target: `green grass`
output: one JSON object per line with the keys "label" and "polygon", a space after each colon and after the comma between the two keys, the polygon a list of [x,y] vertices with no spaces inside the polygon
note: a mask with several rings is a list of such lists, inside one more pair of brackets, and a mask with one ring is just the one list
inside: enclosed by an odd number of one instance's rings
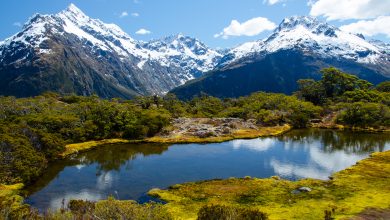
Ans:
{"label": "green grass", "polygon": [[[334,174],[332,180],[326,181],[307,179],[296,181],[283,180],[276,177],[266,179],[248,178],[232,178],[224,180],[214,180],[174,185],[168,190],[153,189],[148,193],[168,202],[165,206],[170,212],[179,219],[196,219],[198,210],[205,205],[214,204],[255,208],[268,214],[270,219],[324,219],[325,210],[333,212],[334,219],[347,219],[362,212],[367,208],[390,209],[390,151],[374,154],[369,158],[361,161],[356,165]],[[302,186],[311,187],[311,192],[296,194],[290,192]]]}

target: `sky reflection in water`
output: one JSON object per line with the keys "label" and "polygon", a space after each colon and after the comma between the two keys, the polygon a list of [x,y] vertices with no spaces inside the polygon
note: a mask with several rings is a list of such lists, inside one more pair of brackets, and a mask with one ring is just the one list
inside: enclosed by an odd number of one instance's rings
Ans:
{"label": "sky reflection in water", "polygon": [[36,184],[27,189],[29,196],[26,201],[41,210],[60,208],[63,200],[76,199],[99,200],[111,195],[120,199],[144,200],[146,192],[152,188],[164,188],[177,183],[209,179],[250,176],[255,177],[268,177],[276,175],[293,180],[304,178],[326,179],[333,173],[344,169],[369,156],[370,152],[390,150],[390,137],[384,134],[370,134],[343,132],[327,130],[307,130],[294,130],[282,136],[247,140],[235,140],[223,143],[211,144],[160,145],[150,144],[128,145],[118,145],[103,147],[51,165],[49,169]]}

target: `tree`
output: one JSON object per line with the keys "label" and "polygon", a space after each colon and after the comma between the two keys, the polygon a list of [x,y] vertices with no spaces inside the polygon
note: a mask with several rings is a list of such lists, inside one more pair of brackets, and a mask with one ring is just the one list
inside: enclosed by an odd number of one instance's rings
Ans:
{"label": "tree", "polygon": [[383,82],[377,85],[376,90],[380,91],[381,92],[390,92],[390,81],[387,81]]}
{"label": "tree", "polygon": [[342,72],[339,70],[333,67],[330,68],[326,68],[320,71],[323,74],[321,82],[325,90],[326,96],[332,98],[342,95],[344,92],[348,91],[352,91],[356,89],[361,89],[365,90],[368,89],[373,86],[372,84],[365,80],[360,79],[356,76]]}
{"label": "tree", "polygon": [[302,98],[307,101],[309,101],[317,105],[325,103],[326,99],[326,94],[325,89],[322,84],[321,81],[316,81],[312,79],[303,79],[297,81],[299,89],[297,93],[296,93],[298,97]]}

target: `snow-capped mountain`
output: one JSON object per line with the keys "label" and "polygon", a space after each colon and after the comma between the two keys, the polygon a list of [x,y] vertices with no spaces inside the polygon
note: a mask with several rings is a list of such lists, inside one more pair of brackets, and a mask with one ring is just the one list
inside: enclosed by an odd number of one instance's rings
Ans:
{"label": "snow-capped mountain", "polygon": [[217,97],[234,97],[246,95],[256,91],[261,91],[291,93],[297,89],[296,81],[305,78],[319,79],[321,77],[319,70],[325,67],[334,66],[344,71],[352,73],[375,84],[390,79],[390,49],[389,45],[379,41],[368,41],[361,35],[357,35],[345,32],[336,27],[320,21],[315,18],[303,16],[294,16],[283,20],[270,36],[263,40],[245,43],[228,51],[214,71],[206,76],[188,83],[171,91],[181,98],[190,98],[203,92]]}
{"label": "snow-capped mountain", "polygon": [[200,76],[204,73],[213,70],[219,62],[223,55],[219,52],[208,47],[197,39],[182,35],[183,34],[178,34],[167,37],[163,39],[151,41],[144,44],[143,46],[153,52],[158,59],[174,65],[182,67],[185,71],[191,74],[196,77]]}
{"label": "snow-capped mountain", "polygon": [[282,50],[294,49],[298,49],[308,53],[314,53],[323,58],[346,59],[360,63],[367,64],[390,64],[389,54],[388,50],[389,46],[383,43],[365,40],[364,37],[342,31],[338,28],[321,21],[313,17],[303,16],[292,16],[294,17],[285,18],[275,30],[272,35],[265,39],[253,42],[249,42],[232,49],[224,59],[224,65],[232,63],[248,57],[255,56],[259,57]]}
{"label": "snow-capped mountain", "polygon": [[[97,19],[91,19],[72,3],[67,9],[51,16],[37,14],[31,17],[20,32],[0,43],[0,95],[31,96],[47,91],[85,95],[97,94],[102,97],[122,97],[126,98],[142,95],[163,94],[193,79],[194,81],[175,90],[180,97],[180,91],[185,91],[185,96],[191,96],[202,91],[217,96],[232,96],[243,95],[259,90],[290,93],[296,89],[296,80],[303,78],[319,78],[318,69],[329,66],[335,66],[345,71],[355,73],[361,77],[375,83],[386,80],[390,77],[390,45],[379,41],[365,39],[364,36],[347,33],[338,28],[311,17],[297,16],[284,19],[271,35],[265,39],[246,43],[234,48],[220,51],[211,49],[197,39],[178,34],[161,39],[144,42],[135,40],[114,24],[107,24]],[[213,73],[199,79],[195,79],[210,71]]]}
{"label": "snow-capped mountain", "polygon": [[137,95],[163,94],[175,87],[213,68],[222,56],[217,52],[208,48],[196,39],[180,36],[147,43],[136,41],[114,24],[107,24],[97,19],[90,18],[74,5],[72,4],[65,10],[53,15],[44,15],[36,14],[25,24],[22,31],[0,43],[0,78],[2,78],[0,94],[22,96],[35,95],[47,90],[52,90],[64,93],[76,93],[86,95],[96,93],[103,97],[131,97]]}

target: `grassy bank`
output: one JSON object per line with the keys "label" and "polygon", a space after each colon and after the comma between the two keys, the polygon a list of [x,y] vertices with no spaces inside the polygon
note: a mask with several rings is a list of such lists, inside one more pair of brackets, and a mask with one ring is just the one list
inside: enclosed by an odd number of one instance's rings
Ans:
{"label": "grassy bank", "polygon": [[[371,208],[380,209],[390,209],[390,151],[379,153],[375,153],[369,158],[361,161],[349,168],[334,174],[331,180],[327,181],[308,179],[293,181],[283,180],[276,177],[265,179],[248,178],[240,179],[234,178],[223,180],[215,180],[174,185],[168,190],[153,189],[148,193],[169,202],[165,206],[172,214],[180,219],[196,219],[198,210],[205,205],[216,204],[241,207],[252,207],[267,213],[270,219],[324,219],[326,213],[336,219],[347,219],[360,214]],[[291,193],[300,187],[309,187],[311,192]]]}
{"label": "grassy bank", "polygon": [[314,128],[327,129],[347,130],[349,130],[361,132],[375,133],[378,132],[378,133],[385,132],[390,132],[390,128],[386,127],[381,127],[377,128],[373,127],[361,127],[347,126],[339,124],[312,124],[310,127]]}
{"label": "grassy bank", "polygon": [[19,195],[20,190],[25,186],[23,184],[19,184],[7,185],[0,184],[0,219],[8,219],[6,218],[13,219],[19,219],[18,217],[21,215],[32,212],[31,211],[29,207],[29,206],[23,203],[24,199],[23,197]]}
{"label": "grassy bank", "polygon": [[90,150],[103,145],[111,144],[128,143],[133,143],[137,141],[132,141],[124,139],[104,139],[106,140],[90,141],[80,143],[70,144],[69,144],[65,146],[65,151],[60,154],[60,157],[63,158],[73,154]]}

